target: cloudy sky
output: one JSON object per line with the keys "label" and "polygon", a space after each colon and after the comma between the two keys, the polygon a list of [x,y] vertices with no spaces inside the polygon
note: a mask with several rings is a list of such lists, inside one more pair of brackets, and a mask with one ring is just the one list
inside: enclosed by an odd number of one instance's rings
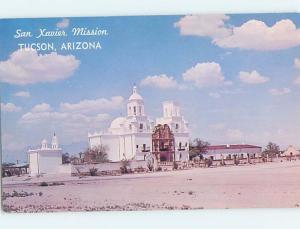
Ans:
{"label": "cloudy sky", "polygon": [[[199,137],[214,144],[246,143],[264,146],[269,141],[274,141],[283,148],[290,144],[300,147],[300,104],[300,19],[298,14],[246,14],[238,15],[165,16],[50,19],[21,19],[0,21],[0,76],[3,159],[7,161],[26,155],[23,151],[24,147],[38,145],[43,138],[50,140],[51,134],[55,131],[59,137],[60,143],[66,145],[78,142],[87,142],[87,132],[106,129],[113,118],[125,114],[126,101],[131,92],[133,84],[137,84],[140,94],[144,97],[146,113],[153,119],[162,115],[161,102],[165,100],[176,100],[181,106],[184,117],[189,122],[192,138]],[[23,51],[18,50],[17,42],[37,42],[35,38],[13,39],[16,29],[36,31],[43,27],[50,30],[63,29],[70,32],[73,27],[103,28],[108,30],[109,35],[104,37],[90,37],[44,38],[39,42],[52,42],[59,44],[65,41],[100,41],[102,50],[82,50],[49,52]]]}

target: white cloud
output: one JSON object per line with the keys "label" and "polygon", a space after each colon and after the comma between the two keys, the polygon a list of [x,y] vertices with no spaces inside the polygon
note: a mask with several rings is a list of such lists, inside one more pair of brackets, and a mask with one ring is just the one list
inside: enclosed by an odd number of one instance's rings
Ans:
{"label": "white cloud", "polygon": [[299,58],[295,58],[294,61],[294,67],[298,69],[300,69],[300,59]]}
{"label": "white cloud", "polygon": [[124,100],[122,96],[116,96],[109,99],[102,98],[94,100],[84,100],[77,103],[61,103],[59,109],[52,108],[46,103],[37,104],[28,112],[22,115],[18,122],[20,124],[25,128],[37,128],[41,130],[52,128],[58,132],[63,133],[63,137],[70,142],[77,141],[81,141],[86,138],[88,132],[98,130],[104,128],[104,124],[106,125],[110,119],[110,115],[103,110],[112,110],[120,108]]}
{"label": "white cloud", "polygon": [[89,116],[81,114],[76,113],[58,112],[47,112],[49,111],[41,112],[35,112],[31,111],[26,113],[21,117],[20,122],[24,124],[29,124],[46,122],[51,123],[56,123],[56,122],[63,126],[63,125],[67,125],[71,126],[76,125],[84,126],[84,124],[91,126],[91,123],[95,124],[95,122],[106,120],[109,116],[108,114],[100,114],[93,116]]}
{"label": "white cloud", "polygon": [[183,16],[174,26],[179,28],[182,35],[188,35],[204,37],[210,37],[213,44],[223,48],[235,48],[257,50],[279,50],[291,48],[300,45],[300,29],[298,29],[292,20],[288,19],[277,21],[274,25],[270,26],[266,25],[263,21],[255,20],[250,20],[239,26],[234,27],[225,23],[230,18],[225,15],[201,15],[199,16]]}
{"label": "white cloud", "polygon": [[103,98],[101,98],[93,100],[83,100],[77,103],[62,103],[61,102],[60,107],[63,112],[88,113],[95,112],[99,112],[103,110],[111,110],[120,108],[123,105],[124,99],[122,96],[114,96],[109,99]]}
{"label": "white cloud", "polygon": [[294,84],[299,85],[300,85],[300,76],[298,77],[294,80]]}
{"label": "white cloud", "polygon": [[56,24],[57,27],[61,29],[67,28],[69,26],[70,20],[66,18],[63,19]]}
{"label": "white cloud", "polygon": [[215,38],[230,35],[230,31],[229,29],[225,27],[225,23],[229,18],[230,17],[222,14],[217,15],[215,14],[207,14],[205,15],[190,15],[182,17],[179,21],[174,24],[174,26],[180,29],[180,34],[185,35],[187,35],[202,36]]}
{"label": "white cloud", "polygon": [[22,108],[18,106],[14,105],[16,104],[10,103],[8,103],[4,104],[6,103],[1,103],[1,110],[5,112],[17,112],[21,110]]}
{"label": "white cloud", "polygon": [[219,93],[215,92],[211,92],[210,91],[209,96],[217,99],[221,97],[221,95]]}
{"label": "white cloud", "polygon": [[261,75],[256,71],[255,70],[251,72],[245,72],[243,71],[239,72],[239,78],[243,83],[252,84],[261,84],[266,82],[269,81],[269,78]]}
{"label": "white cloud", "polygon": [[[15,151],[20,150],[24,148],[24,142],[23,144],[22,140],[20,141],[21,140],[16,141],[16,137],[14,135],[6,133],[3,133],[2,136],[2,148],[5,150]],[[3,154],[2,156],[4,156]]]}
{"label": "white cloud", "polygon": [[63,137],[70,142],[81,141],[87,137],[87,133],[92,130],[99,129],[102,123],[109,120],[110,115],[105,113],[89,115],[79,113],[58,111],[46,111],[46,105],[43,112],[42,106],[39,107],[42,109],[35,109],[38,107],[36,106],[29,112],[23,114],[18,123],[24,127],[45,129],[54,128],[59,132],[63,133]]}
{"label": "white cloud", "polygon": [[279,50],[291,48],[300,45],[300,29],[297,29],[294,23],[290,19],[286,19],[277,22],[272,26],[267,26],[264,22],[257,20],[250,20],[245,23],[239,27],[233,27],[231,35],[220,38],[214,39],[213,43],[221,47],[226,48],[238,48],[242,49],[263,50]]}
{"label": "white cloud", "polygon": [[225,81],[224,77],[222,73],[221,68],[219,64],[214,62],[208,62],[204,63],[199,63],[197,64],[193,67],[189,69],[184,73],[183,74],[183,80],[193,82],[196,86],[200,88],[204,87],[217,86],[225,85],[229,85],[233,84],[229,81]]}
{"label": "white cloud", "polygon": [[18,92],[17,92],[13,95],[17,97],[29,98],[31,96],[29,92],[25,91],[20,91]]}
{"label": "white cloud", "polygon": [[42,104],[38,104],[33,107],[31,111],[32,112],[38,113],[39,112],[46,112],[51,110],[51,108],[49,104],[45,103],[40,103]]}
{"label": "white cloud", "polygon": [[277,88],[272,88],[274,89],[270,89],[269,91],[272,95],[277,96],[285,95],[290,93],[292,91],[288,88],[281,88],[283,89]]}
{"label": "white cloud", "polygon": [[0,62],[0,82],[12,84],[21,85],[32,84],[42,82],[52,82],[60,80],[67,78],[72,75],[75,70],[79,67],[80,61],[76,59],[74,55],[60,55],[55,52],[48,54],[39,54],[34,50],[17,50],[11,54],[8,60]]}
{"label": "white cloud", "polygon": [[160,75],[148,76],[141,81],[141,86],[150,86],[157,87],[163,89],[184,89],[184,87],[183,85],[179,85],[176,80],[172,77],[170,76],[169,78],[167,75],[163,74]]}

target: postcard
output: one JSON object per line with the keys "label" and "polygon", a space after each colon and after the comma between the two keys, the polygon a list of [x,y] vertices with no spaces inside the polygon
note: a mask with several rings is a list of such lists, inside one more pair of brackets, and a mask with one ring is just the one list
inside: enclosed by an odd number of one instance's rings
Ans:
{"label": "postcard", "polygon": [[298,208],[300,204],[300,39],[300,19],[298,14],[292,13],[268,14],[211,14],[189,15],[46,18],[0,19],[0,91],[1,99],[2,209],[6,212],[110,211],[165,210],[251,208]]}

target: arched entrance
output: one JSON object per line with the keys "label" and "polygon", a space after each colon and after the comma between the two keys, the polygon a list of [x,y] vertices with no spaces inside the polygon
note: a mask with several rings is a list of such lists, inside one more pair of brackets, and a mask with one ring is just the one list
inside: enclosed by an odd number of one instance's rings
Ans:
{"label": "arched entrance", "polygon": [[156,126],[152,135],[152,152],[155,156],[158,161],[168,161],[170,162],[174,160],[175,152],[175,142],[174,135],[170,129],[170,127],[166,124],[162,125],[160,124]]}

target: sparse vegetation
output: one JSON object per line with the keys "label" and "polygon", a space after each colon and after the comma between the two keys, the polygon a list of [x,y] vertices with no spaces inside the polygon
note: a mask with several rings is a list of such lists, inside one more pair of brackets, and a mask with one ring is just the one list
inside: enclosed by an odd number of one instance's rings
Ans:
{"label": "sparse vegetation", "polygon": [[273,160],[273,158],[277,156],[277,154],[278,156],[280,152],[280,148],[276,143],[270,142],[269,142],[263,152],[262,155],[265,158],[270,158],[272,162]]}
{"label": "sparse vegetation", "polygon": [[53,186],[66,185],[62,182],[53,182],[49,184],[49,186]]}
{"label": "sparse vegetation", "polygon": [[42,182],[38,185],[41,186],[47,186],[50,185],[46,182]]}
{"label": "sparse vegetation", "polygon": [[90,168],[89,170],[90,176],[96,176],[97,174],[98,169],[93,167],[94,168]]}
{"label": "sparse vegetation", "polygon": [[178,169],[178,164],[175,160],[173,163],[173,169],[176,170]]}
{"label": "sparse vegetation", "polygon": [[131,171],[130,167],[131,163],[129,160],[125,159],[121,161],[121,165],[120,169],[122,174],[130,173]]}
{"label": "sparse vegetation", "polygon": [[198,156],[201,159],[203,159],[203,153],[204,155],[207,151],[208,147],[210,144],[211,143],[202,140],[198,138],[197,138],[193,140],[194,141],[190,143],[189,156],[190,160]]}
{"label": "sparse vegetation", "polygon": [[84,162],[93,163],[101,163],[108,162],[108,160],[107,147],[102,145],[97,146],[99,147],[95,147],[91,149],[87,149],[84,153],[83,160]]}
{"label": "sparse vegetation", "polygon": [[204,163],[205,163],[205,167],[211,167],[213,163],[213,160],[210,158],[205,158]]}
{"label": "sparse vegetation", "polygon": [[71,163],[71,159],[69,153],[63,153],[62,156],[62,162],[63,164],[67,164]]}
{"label": "sparse vegetation", "polygon": [[31,192],[31,193],[25,191],[17,192],[16,190],[12,190],[14,191],[10,194],[10,193],[3,192],[2,195],[3,200],[8,199],[6,198],[21,197],[25,197],[34,195],[35,194]]}

